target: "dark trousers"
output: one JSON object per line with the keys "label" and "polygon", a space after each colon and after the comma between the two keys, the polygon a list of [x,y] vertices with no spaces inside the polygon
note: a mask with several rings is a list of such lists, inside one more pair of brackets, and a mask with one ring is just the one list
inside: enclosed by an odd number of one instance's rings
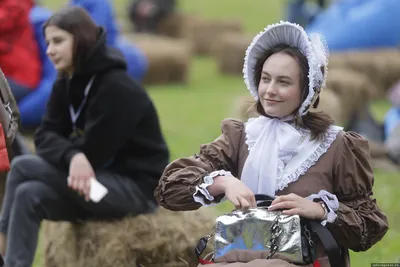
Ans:
{"label": "dark trousers", "polygon": [[43,219],[55,221],[64,221],[77,222],[81,220],[96,219],[104,220],[121,218],[127,215],[135,215],[155,211],[156,203],[148,201],[132,179],[105,171],[100,171],[96,173],[97,180],[108,188],[108,193],[99,203],[87,202],[78,194],[67,186],[67,175],[48,163],[40,157],[35,155],[24,155],[15,158],[12,162],[11,169],[7,178],[6,189],[0,222],[0,231],[7,236],[7,249],[5,261],[5,266],[16,267],[28,267],[32,265],[36,249],[40,224]]}

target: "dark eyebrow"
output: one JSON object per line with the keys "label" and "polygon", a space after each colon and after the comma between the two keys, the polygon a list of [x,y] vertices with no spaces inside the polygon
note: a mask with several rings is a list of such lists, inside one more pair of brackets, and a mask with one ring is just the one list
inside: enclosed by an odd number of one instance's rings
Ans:
{"label": "dark eyebrow", "polygon": [[262,71],[262,74],[269,75],[269,73],[265,71]]}
{"label": "dark eyebrow", "polygon": [[[292,78],[286,75],[282,75],[277,77],[279,79],[285,79],[292,80]],[[262,75],[263,74],[270,76],[270,74],[268,72],[264,71],[262,71]]]}
{"label": "dark eyebrow", "polygon": [[284,76],[278,76],[278,78],[283,79],[287,79],[291,81],[293,79],[291,77],[283,75]]}

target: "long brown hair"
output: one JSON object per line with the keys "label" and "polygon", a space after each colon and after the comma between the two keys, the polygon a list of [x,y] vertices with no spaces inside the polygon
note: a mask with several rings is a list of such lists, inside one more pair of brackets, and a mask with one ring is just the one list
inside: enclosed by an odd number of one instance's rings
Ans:
{"label": "long brown hair", "polygon": [[[278,45],[266,51],[262,57],[256,62],[254,74],[257,87],[260,82],[261,78],[262,69],[265,62],[270,56],[279,52],[282,52],[287,54],[294,58],[298,63],[300,67],[300,76],[301,98],[301,103],[303,103],[309,92],[309,86],[308,88],[309,80],[308,76],[309,66],[308,61],[304,55],[297,49],[286,45]],[[295,120],[296,126],[310,130],[312,138],[322,138],[328,129],[334,122],[329,115],[321,111],[319,112],[314,112],[308,111],[306,115],[299,117]],[[264,116],[269,117],[265,112],[259,99],[255,104],[255,108],[259,114]],[[313,105],[314,108],[317,108],[319,103],[319,95],[318,97]],[[293,113],[297,114],[299,107]],[[315,91],[320,88],[314,88]]]}
{"label": "long brown hair", "polygon": [[47,26],[55,26],[59,28],[68,32],[74,36],[74,40],[73,63],[75,69],[84,61],[89,57],[91,52],[95,46],[98,39],[100,33],[100,29],[92,19],[88,13],[82,8],[77,6],[67,6],[54,13],[45,23],[43,27],[43,35]]}

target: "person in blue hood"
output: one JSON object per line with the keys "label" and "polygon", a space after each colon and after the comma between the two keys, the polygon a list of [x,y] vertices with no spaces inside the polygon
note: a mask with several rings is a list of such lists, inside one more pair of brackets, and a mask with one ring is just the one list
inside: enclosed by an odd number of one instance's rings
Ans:
{"label": "person in blue hood", "polygon": [[90,15],[96,24],[106,29],[107,35],[107,44],[112,45],[110,46],[115,46],[120,33],[115,17],[114,11],[112,5],[109,1],[105,0],[71,0],[69,4],[79,6],[85,9]]}
{"label": "person in blue hood", "polygon": [[107,33],[107,37],[106,41],[108,45],[112,46],[118,49],[123,53],[128,65],[128,73],[131,77],[140,82],[143,80],[149,67],[147,58],[144,54],[138,47],[131,43],[125,38],[121,34],[115,17],[115,13],[111,2],[107,0],[71,0],[70,5],[81,7],[87,11],[96,24],[104,28]]}

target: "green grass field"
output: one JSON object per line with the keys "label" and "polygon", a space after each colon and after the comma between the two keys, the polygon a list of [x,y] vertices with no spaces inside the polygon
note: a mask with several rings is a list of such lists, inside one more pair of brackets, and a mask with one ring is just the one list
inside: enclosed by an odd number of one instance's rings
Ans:
{"label": "green grass field", "polygon": [[[200,144],[210,142],[220,134],[220,123],[222,119],[233,116],[233,102],[237,97],[248,94],[241,77],[230,77],[222,76],[218,73],[216,63],[212,58],[194,58],[191,68],[190,81],[188,85],[180,85],[156,86],[147,88],[158,109],[164,134],[171,151],[171,159],[192,154],[197,152]],[[283,4],[287,1],[277,0],[180,0],[180,6],[184,11],[210,18],[242,18],[246,30],[251,33],[257,33],[270,23],[277,22],[281,19],[283,12]],[[383,240],[367,252],[351,254],[352,266],[367,267],[372,263],[381,262],[400,262],[400,226],[395,225],[400,218],[400,202],[395,198],[395,193],[400,187],[399,174],[392,174],[377,170],[375,184],[375,195],[381,208],[385,211],[389,218],[391,228]],[[382,118],[388,108],[386,101],[380,101],[373,105],[373,111],[378,118]],[[118,16],[124,16],[126,0],[113,0]],[[58,0],[46,0],[42,2],[51,9],[56,9],[66,2]],[[41,246],[39,246],[35,262],[35,267],[43,266]],[[226,211],[227,204],[219,206],[220,212]]]}

